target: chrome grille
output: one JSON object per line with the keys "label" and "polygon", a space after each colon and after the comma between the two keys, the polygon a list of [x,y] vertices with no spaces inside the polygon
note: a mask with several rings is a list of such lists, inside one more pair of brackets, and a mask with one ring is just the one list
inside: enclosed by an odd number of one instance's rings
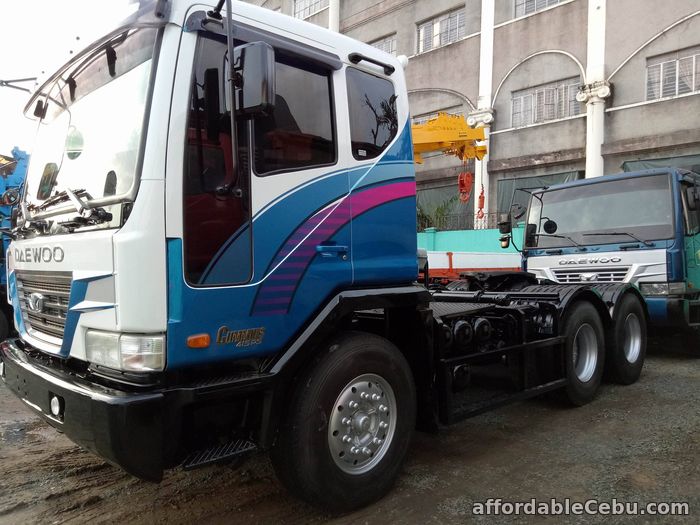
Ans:
{"label": "chrome grille", "polygon": [[[21,271],[17,270],[16,275],[18,298],[23,319],[26,328],[31,335],[58,344],[63,337],[70,296],[71,282],[71,274],[67,272],[53,272]],[[37,311],[30,308],[30,299],[33,294],[41,294],[43,301],[42,308]]]}
{"label": "chrome grille", "polygon": [[618,282],[623,282],[630,268],[631,267],[604,267],[606,268],[572,269],[557,269],[552,271],[557,282],[565,284],[570,283],[603,282],[609,283]]}

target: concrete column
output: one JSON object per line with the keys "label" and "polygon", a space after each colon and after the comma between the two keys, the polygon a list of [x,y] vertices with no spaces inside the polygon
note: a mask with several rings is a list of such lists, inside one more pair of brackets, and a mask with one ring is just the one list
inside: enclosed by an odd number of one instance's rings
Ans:
{"label": "concrete column", "polygon": [[329,0],[329,29],[336,32],[339,32],[340,20],[340,0]]}
{"label": "concrete column", "polygon": [[586,84],[577,96],[578,101],[586,103],[587,132],[586,137],[586,167],[585,178],[592,178],[604,175],[604,160],[602,156],[602,147],[604,140],[605,116],[605,98],[610,95],[610,88],[605,79],[605,41],[606,19],[606,0],[589,0],[588,9]]}
{"label": "concrete column", "polygon": [[[489,136],[490,126],[493,120],[492,98],[493,70],[493,52],[495,5],[495,0],[481,0],[481,23],[479,67],[479,88],[477,110],[472,112],[467,121],[472,126],[483,126],[487,148],[487,154],[483,159],[475,161],[475,186],[473,195],[475,200],[475,218],[474,223],[476,229],[486,228],[489,210],[490,179],[487,167],[488,163],[490,147]],[[484,192],[484,219],[479,219],[478,214],[478,199],[483,186]],[[466,9],[473,9],[473,2],[466,1]],[[470,57],[465,57],[466,61]]]}
{"label": "concrete column", "polygon": [[282,13],[290,16],[294,16],[294,0],[282,0],[281,5],[281,11]]}

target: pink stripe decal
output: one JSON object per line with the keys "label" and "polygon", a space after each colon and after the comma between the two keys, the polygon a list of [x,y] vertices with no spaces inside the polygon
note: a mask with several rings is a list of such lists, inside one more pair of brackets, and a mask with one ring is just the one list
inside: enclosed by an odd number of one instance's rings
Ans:
{"label": "pink stripe decal", "polygon": [[[329,212],[328,208],[321,210],[297,228],[273,259],[272,267],[280,264],[271,276],[269,281],[265,281],[261,286],[252,309],[253,315],[284,315],[288,310],[296,289],[304,272],[316,255],[316,246],[329,239],[350,221],[351,217],[356,217],[371,209],[392,201],[416,195],[416,187],[414,182],[401,182],[373,187],[366,190],[353,193]],[[280,281],[284,281],[285,285],[280,287]]]}

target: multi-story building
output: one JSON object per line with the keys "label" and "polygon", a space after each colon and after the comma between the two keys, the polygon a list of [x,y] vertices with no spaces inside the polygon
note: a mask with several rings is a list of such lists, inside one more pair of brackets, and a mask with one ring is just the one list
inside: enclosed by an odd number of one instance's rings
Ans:
{"label": "multi-story building", "polygon": [[[407,78],[413,121],[424,121],[440,111],[462,114],[473,124],[486,127],[489,155],[466,168],[450,156],[436,156],[418,168],[418,199],[421,210],[438,228],[493,227],[497,213],[507,211],[515,189],[648,167],[671,165],[700,170],[700,3],[695,0],[676,0],[663,3],[649,0],[251,0],[257,4],[334,29],[391,53],[408,56]],[[474,171],[475,188],[466,206],[457,199],[457,174],[465,170]],[[474,221],[475,205],[483,187],[485,219]]]}

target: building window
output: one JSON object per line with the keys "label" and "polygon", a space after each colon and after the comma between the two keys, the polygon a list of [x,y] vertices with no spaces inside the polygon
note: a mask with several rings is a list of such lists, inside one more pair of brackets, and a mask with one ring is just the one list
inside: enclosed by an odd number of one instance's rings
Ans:
{"label": "building window", "polygon": [[700,91],[700,46],[690,49],[682,50],[648,59],[646,71],[646,100],[653,100],[666,97],[671,97],[696,91]]}
{"label": "building window", "polygon": [[560,0],[515,0],[515,17],[521,17],[542,10],[546,8],[560,3]]}
{"label": "building window", "polygon": [[383,51],[396,56],[397,48],[397,38],[396,34],[393,34],[378,40],[369,43],[371,45]]}
{"label": "building window", "polygon": [[463,116],[464,114],[462,106],[455,106],[447,108],[438,110],[438,111],[422,114],[412,117],[412,124],[415,125],[423,124],[437,117],[439,113],[446,113],[450,115],[457,116]]}
{"label": "building window", "polygon": [[386,149],[396,136],[398,129],[398,121],[395,90],[392,83],[386,79],[375,76],[353,68],[348,68],[346,75],[350,115],[351,147],[354,158],[358,160],[364,160],[377,157]]}
{"label": "building window", "polygon": [[417,52],[422,53],[430,50],[456,41],[464,37],[466,32],[465,17],[465,8],[460,8],[422,23],[417,26],[417,37],[418,45]]}
{"label": "building window", "polygon": [[575,98],[580,82],[579,78],[575,77],[530,88],[512,93],[512,127],[520,127],[542,122],[573,116],[580,113],[580,104]]}
{"label": "building window", "polygon": [[305,19],[329,6],[329,0],[294,0],[294,15],[296,18]]}

